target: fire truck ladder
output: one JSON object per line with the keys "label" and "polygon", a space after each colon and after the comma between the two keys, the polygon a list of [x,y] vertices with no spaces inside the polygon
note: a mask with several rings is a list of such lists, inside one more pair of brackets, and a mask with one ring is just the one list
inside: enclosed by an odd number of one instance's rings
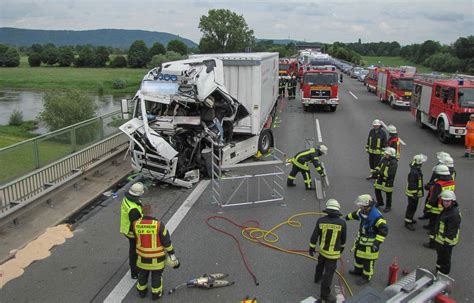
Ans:
{"label": "fire truck ladder", "polygon": [[426,74],[415,74],[415,79],[425,81],[431,83],[432,83],[437,80],[447,80],[452,79],[448,76],[443,74],[428,74],[424,73]]}
{"label": "fire truck ladder", "polygon": [[[285,172],[282,166],[285,162],[279,157],[286,157],[281,151],[274,147],[264,160],[228,165],[222,165],[223,159],[222,147],[212,141],[211,164],[211,177],[212,203],[216,204],[221,208],[259,204],[282,201],[284,200],[283,194],[284,189],[283,185]],[[256,167],[261,168],[271,168],[270,172],[252,174],[247,172]],[[247,173],[231,175],[230,173],[240,169],[245,169]]]}

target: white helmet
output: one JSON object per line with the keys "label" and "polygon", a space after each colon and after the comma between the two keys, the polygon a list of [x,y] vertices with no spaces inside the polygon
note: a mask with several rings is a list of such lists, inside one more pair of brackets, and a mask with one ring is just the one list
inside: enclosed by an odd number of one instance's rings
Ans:
{"label": "white helmet", "polygon": [[452,157],[448,156],[444,158],[443,164],[447,166],[452,168],[453,166],[454,168],[454,161]]}
{"label": "white helmet", "polygon": [[320,145],[319,148],[320,152],[324,155],[326,155],[328,151],[328,147],[325,145]]}
{"label": "white helmet", "polygon": [[338,201],[334,199],[328,199],[326,203],[326,209],[334,210],[336,211],[340,211],[340,205]]}
{"label": "white helmet", "polygon": [[385,147],[384,154],[387,155],[388,155],[392,157],[396,157],[396,152],[394,148],[388,147],[386,149]]}
{"label": "white helmet", "polygon": [[296,76],[292,76],[292,79],[296,79]]}
{"label": "white helmet", "polygon": [[130,195],[139,197],[139,196],[143,195],[144,191],[144,187],[143,183],[139,182],[135,183],[130,187],[130,188],[128,192]]}
{"label": "white helmet", "polygon": [[413,161],[417,164],[421,164],[427,161],[427,156],[423,154],[418,154],[413,157]]}
{"label": "white helmet", "polygon": [[442,159],[443,159],[448,156],[450,157],[450,154],[446,152],[442,151],[436,153],[438,161],[440,161],[441,163]]}
{"label": "white helmet", "polygon": [[441,200],[452,200],[452,201],[456,200],[456,197],[454,192],[450,190],[445,190],[441,192],[440,196]]}
{"label": "white helmet", "polygon": [[397,133],[397,128],[393,125],[389,125],[387,128],[387,129],[390,134],[395,133]]}
{"label": "white helmet", "polygon": [[439,165],[437,165],[435,169],[435,173],[439,175],[450,175],[450,172],[448,166],[441,164]]}
{"label": "white helmet", "polygon": [[370,194],[362,194],[364,195],[359,195],[356,200],[355,203],[357,206],[361,207],[365,206],[369,206],[373,200]]}
{"label": "white helmet", "polygon": [[375,119],[374,121],[373,119],[372,126],[380,126],[381,125],[381,121],[379,119]]}

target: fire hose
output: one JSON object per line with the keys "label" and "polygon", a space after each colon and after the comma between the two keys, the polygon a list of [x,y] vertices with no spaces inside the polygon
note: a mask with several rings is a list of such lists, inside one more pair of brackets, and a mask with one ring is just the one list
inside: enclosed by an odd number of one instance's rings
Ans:
{"label": "fire hose", "polygon": [[[309,215],[322,215],[325,213],[319,212],[303,212],[294,215],[285,220],[268,230],[260,229],[258,221],[252,220],[245,221],[243,224],[239,224],[230,219],[223,216],[211,216],[206,219],[206,223],[208,227],[216,231],[231,237],[236,243],[245,266],[248,272],[252,277],[256,285],[259,285],[257,278],[249,266],[239,240],[232,234],[214,226],[209,221],[217,219],[223,220],[239,228],[243,237],[247,240],[285,253],[294,254],[311,259],[315,261],[318,259],[307,254],[307,250],[286,249],[273,244],[279,242],[279,238],[275,231],[279,228],[285,225],[295,228],[301,227],[302,223],[296,220],[297,217]],[[350,295],[353,296],[352,291],[347,281],[341,273],[336,270],[337,274],[344,284]],[[340,262],[342,269],[343,267],[343,261],[341,257]]]}

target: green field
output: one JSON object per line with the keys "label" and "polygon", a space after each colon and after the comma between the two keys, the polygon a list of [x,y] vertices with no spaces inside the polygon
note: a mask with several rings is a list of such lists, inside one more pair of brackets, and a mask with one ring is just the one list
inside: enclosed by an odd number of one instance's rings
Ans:
{"label": "green field", "polygon": [[[16,68],[0,68],[0,88],[5,89],[39,90],[43,91],[48,90],[56,90],[75,89],[88,92],[100,92],[110,94],[115,94],[135,93],[143,77],[148,70],[144,69],[118,68],[86,68],[46,66],[37,67],[33,68],[29,67],[27,57],[21,57],[20,66]],[[118,79],[123,79],[127,81],[128,86],[123,89],[112,89],[112,82]]]}
{"label": "green field", "polygon": [[417,68],[417,72],[427,73],[431,73],[432,69],[428,67],[422,65],[416,64],[401,57],[385,57],[381,56],[379,57],[363,56],[362,59],[364,62],[364,66],[376,65],[381,66],[381,65],[389,67],[406,66],[413,66]]}

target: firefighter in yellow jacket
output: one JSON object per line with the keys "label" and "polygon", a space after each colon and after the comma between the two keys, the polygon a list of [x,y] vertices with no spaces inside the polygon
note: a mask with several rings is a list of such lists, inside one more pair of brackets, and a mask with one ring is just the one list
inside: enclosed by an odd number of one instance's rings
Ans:
{"label": "firefighter in yellow jacket", "polygon": [[292,158],[287,160],[288,162],[293,164],[292,169],[288,176],[287,181],[287,187],[295,186],[294,181],[296,178],[296,176],[300,171],[303,176],[305,185],[308,190],[312,189],[312,183],[310,171],[309,163],[313,163],[316,170],[322,177],[326,177],[325,172],[319,160],[319,156],[327,154],[328,149],[325,145],[321,145],[317,148],[311,148],[307,150],[300,152]]}
{"label": "firefighter in yellow jacket", "polygon": [[137,240],[136,251],[138,256],[137,263],[139,270],[138,279],[136,287],[140,297],[144,298],[147,294],[149,274],[151,274],[151,286],[152,300],[157,300],[162,297],[163,291],[162,274],[166,263],[174,268],[178,268],[180,265],[179,261],[176,257],[169,233],[164,224],[152,216],[152,210],[150,205],[146,204],[143,208],[144,216],[140,219],[134,222],[133,226],[133,230]]}

